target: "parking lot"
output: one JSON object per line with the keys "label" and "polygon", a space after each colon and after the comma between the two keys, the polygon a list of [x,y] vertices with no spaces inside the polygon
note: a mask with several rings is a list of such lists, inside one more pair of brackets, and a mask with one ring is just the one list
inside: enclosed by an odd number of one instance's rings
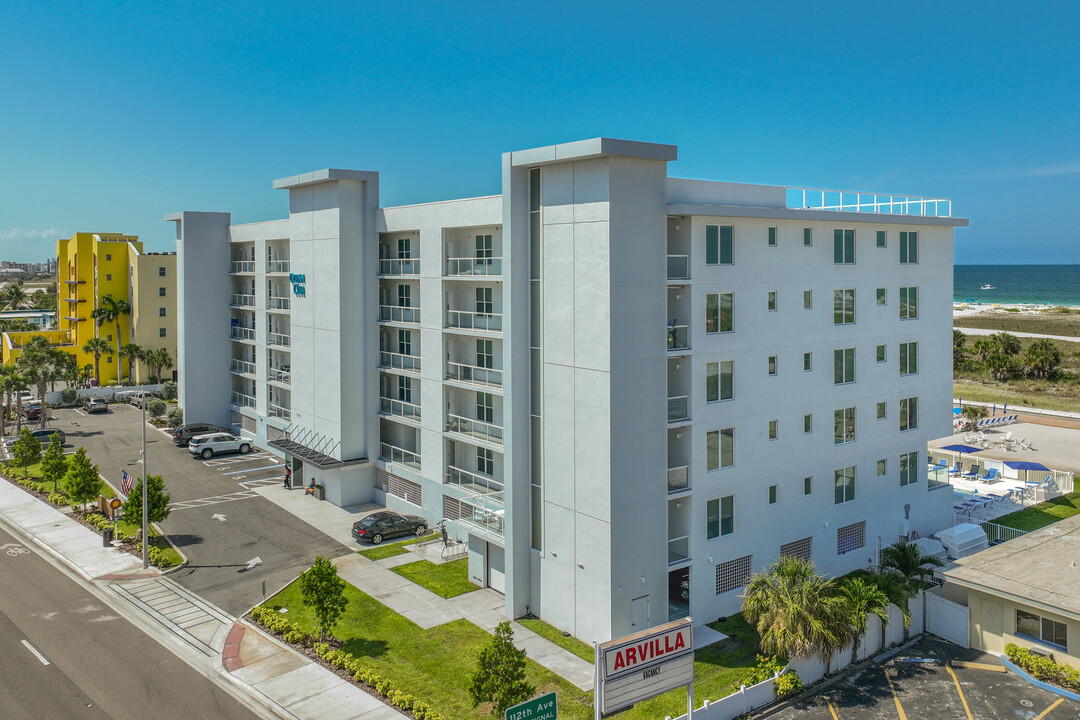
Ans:
{"label": "parking lot", "polygon": [[[262,601],[263,583],[270,594],[305,570],[318,554],[333,558],[353,550],[254,493],[251,488],[283,481],[282,460],[257,449],[246,455],[220,455],[207,460],[193,458],[186,448],[176,447],[166,432],[147,426],[146,431],[149,473],[162,475],[173,511],[161,527],[189,559],[189,565],[172,576],[176,581],[234,615]],[[141,476],[142,424],[139,408],[113,403],[108,413],[89,415],[78,409],[50,409],[49,426],[65,431],[70,451],[83,445],[99,470],[114,486],[120,487],[122,470]]]}
{"label": "parking lot", "polygon": [[1080,717],[1080,703],[1034,686],[1011,672],[1005,672],[998,658],[926,637],[914,646],[883,665],[871,664],[827,687],[808,700],[762,715],[777,720],[861,720],[972,719],[1049,720]]}

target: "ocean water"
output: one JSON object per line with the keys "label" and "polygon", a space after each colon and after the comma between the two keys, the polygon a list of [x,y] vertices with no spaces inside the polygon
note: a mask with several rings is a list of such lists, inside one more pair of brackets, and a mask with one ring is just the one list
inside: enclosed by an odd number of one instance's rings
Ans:
{"label": "ocean water", "polygon": [[[954,270],[954,302],[964,302],[973,301],[984,304],[993,303],[1080,306],[1080,265],[955,265]],[[985,283],[995,287],[991,290],[980,289]]]}

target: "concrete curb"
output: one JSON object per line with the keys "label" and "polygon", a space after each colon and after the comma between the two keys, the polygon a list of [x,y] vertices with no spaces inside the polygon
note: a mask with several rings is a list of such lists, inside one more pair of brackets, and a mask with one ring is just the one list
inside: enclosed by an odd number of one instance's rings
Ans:
{"label": "concrete curb", "polygon": [[1035,678],[1011,661],[1003,654],[999,656],[1004,666],[1031,684],[1037,687],[1076,701],[1080,701],[1080,694],[1059,687]]}

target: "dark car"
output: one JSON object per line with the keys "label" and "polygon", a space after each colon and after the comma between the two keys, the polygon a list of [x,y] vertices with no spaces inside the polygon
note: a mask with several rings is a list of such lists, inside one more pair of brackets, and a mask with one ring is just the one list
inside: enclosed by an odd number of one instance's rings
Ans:
{"label": "dark car", "polygon": [[43,405],[39,402],[34,402],[24,406],[23,405],[22,412],[23,417],[28,420],[36,420],[40,418]]}
{"label": "dark car", "polygon": [[[53,428],[39,428],[31,430],[31,434],[40,442],[44,445],[48,445],[51,441],[51,436],[55,434],[59,435],[61,444],[66,445],[66,435],[63,431]],[[9,448],[18,440],[18,436],[11,436],[3,439],[5,446]]]}
{"label": "dark car", "polygon": [[358,541],[369,541],[373,544],[380,544],[384,539],[408,534],[422,535],[426,532],[427,522],[425,518],[413,515],[403,515],[390,511],[378,511],[353,524],[352,531],[353,538]]}
{"label": "dark car", "polygon": [[174,444],[180,447],[187,447],[191,439],[196,436],[222,432],[230,432],[230,430],[215,425],[203,423],[197,423],[195,424],[189,424],[176,428],[173,432],[173,440]]}

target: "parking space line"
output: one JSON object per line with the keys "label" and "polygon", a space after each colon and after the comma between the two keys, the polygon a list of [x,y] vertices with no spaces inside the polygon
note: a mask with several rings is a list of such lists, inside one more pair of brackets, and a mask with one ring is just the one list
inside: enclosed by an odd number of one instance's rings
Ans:
{"label": "parking space line", "polygon": [[954,684],[962,702],[968,720],[973,720],[973,717],[967,702],[958,678],[950,664],[946,663],[945,668],[954,681]]}
{"label": "parking space line", "polygon": [[833,720],[839,720],[837,712],[830,698],[826,696],[827,706],[832,716]]}
{"label": "parking space line", "polygon": [[238,470],[227,472],[223,472],[222,475],[228,476],[243,473],[250,473],[281,468],[285,464],[278,464],[280,465],[265,466],[265,467],[250,469]]}
{"label": "parking space line", "polygon": [[892,693],[898,714],[900,720],[907,720],[906,715],[904,711],[900,700],[890,677],[889,674],[888,668],[882,668],[890,690]]}
{"label": "parking space line", "polygon": [[1057,700],[1044,710],[1044,711],[1034,718],[1034,720],[1042,720],[1046,716],[1054,709],[1063,702],[1063,698],[1058,698]]}
{"label": "parking space line", "polygon": [[950,664],[954,667],[975,669],[1002,673],[1006,673],[1008,671],[1004,666],[982,663],[958,660],[953,660]]}

